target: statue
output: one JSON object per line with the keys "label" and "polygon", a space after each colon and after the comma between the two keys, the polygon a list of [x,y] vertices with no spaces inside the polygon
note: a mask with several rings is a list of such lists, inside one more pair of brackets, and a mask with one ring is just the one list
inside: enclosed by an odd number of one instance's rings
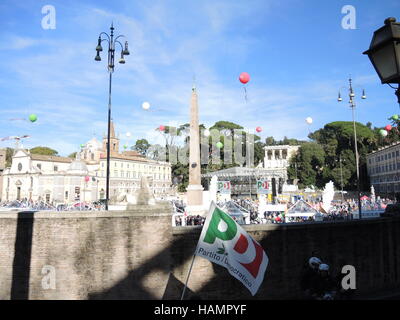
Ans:
{"label": "statue", "polygon": [[151,190],[148,185],[147,177],[143,176],[141,178],[139,191],[138,189],[134,195],[129,194],[125,194],[125,199],[127,203],[127,209],[129,210],[131,206],[140,205],[155,205],[156,201],[154,196]]}
{"label": "statue", "polygon": [[374,204],[375,204],[376,200],[375,192],[374,187],[375,186],[371,185],[371,203]]}

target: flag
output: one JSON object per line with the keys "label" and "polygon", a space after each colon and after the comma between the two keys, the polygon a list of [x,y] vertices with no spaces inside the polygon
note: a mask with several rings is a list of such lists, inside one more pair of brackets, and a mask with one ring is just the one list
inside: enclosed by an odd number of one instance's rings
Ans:
{"label": "flag", "polygon": [[228,269],[229,273],[241,282],[251,293],[254,296],[258,290],[264,278],[264,274],[268,264],[268,258],[261,245],[249,236],[246,231],[229,216],[229,215],[219,208],[212,202],[209,212],[204,224],[196,250],[195,255],[205,258]]}

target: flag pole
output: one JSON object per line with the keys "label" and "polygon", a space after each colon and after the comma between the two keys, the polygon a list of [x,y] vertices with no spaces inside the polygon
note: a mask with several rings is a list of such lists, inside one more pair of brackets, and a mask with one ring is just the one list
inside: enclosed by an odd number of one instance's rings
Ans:
{"label": "flag pole", "polygon": [[[182,293],[181,300],[182,301],[184,297],[186,290],[188,282],[191,272],[194,262],[198,248],[199,244],[199,240],[196,246],[196,247],[196,248],[194,252],[190,268],[189,269],[187,277],[184,288]],[[208,217],[210,212],[214,211],[214,210],[216,206],[213,200],[210,205],[209,213],[208,214],[206,218],[206,221]],[[204,227],[205,223],[204,221],[204,224],[202,228]]]}
{"label": "flag pole", "polygon": [[186,290],[188,282],[191,272],[194,262],[196,256],[197,248],[198,245],[196,245],[196,248],[194,253],[193,256],[191,264],[189,270],[186,280],[184,288],[182,293],[181,300],[182,301],[184,297]]}

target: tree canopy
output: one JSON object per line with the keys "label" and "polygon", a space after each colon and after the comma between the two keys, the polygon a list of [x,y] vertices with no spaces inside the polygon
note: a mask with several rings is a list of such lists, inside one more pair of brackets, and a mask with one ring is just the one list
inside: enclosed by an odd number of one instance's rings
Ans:
{"label": "tree canopy", "polygon": [[48,147],[38,146],[33,148],[32,148],[29,150],[31,154],[48,155],[53,156],[57,156],[58,154],[59,153],[55,150]]}

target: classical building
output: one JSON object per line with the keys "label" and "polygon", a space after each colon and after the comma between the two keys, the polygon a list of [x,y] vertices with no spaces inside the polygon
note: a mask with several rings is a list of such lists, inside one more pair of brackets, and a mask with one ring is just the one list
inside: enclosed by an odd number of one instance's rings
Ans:
{"label": "classical building", "polygon": [[[22,148],[16,150],[12,160],[11,168],[6,168],[3,173],[3,194],[2,201],[22,199],[42,200],[48,202],[66,203],[78,201],[93,201],[105,198],[106,182],[107,155],[106,151],[107,141],[105,137],[102,144],[94,138],[85,144],[77,154],[76,159],[54,156],[46,156],[33,154]],[[166,162],[152,160],[134,151],[126,151],[119,154],[119,140],[115,134],[113,123],[111,134],[110,171],[110,200],[115,199],[122,194],[135,192],[139,188],[141,176],[147,176],[150,187],[155,195],[161,197],[171,191],[171,165]]]}
{"label": "classical building", "polygon": [[370,180],[370,184],[374,186],[375,192],[378,194],[392,194],[400,192],[400,144],[399,142],[379,149],[367,155],[367,170]]}
{"label": "classical building", "polygon": [[272,146],[268,146],[264,147],[265,152],[264,161],[264,168],[283,173],[285,177],[285,182],[287,179],[287,169],[290,164],[290,158],[297,153],[300,146],[282,145],[276,145]]}
{"label": "classical building", "polygon": [[271,181],[275,181],[276,191],[277,194],[287,191],[297,191],[297,186],[290,186],[295,188],[291,188],[287,185],[288,181],[287,169],[290,164],[289,159],[297,153],[299,146],[281,145],[277,145],[275,146],[268,146],[264,147],[265,153],[263,166],[261,165],[255,168],[241,167],[234,167],[204,174],[201,176],[204,178],[211,178],[216,175],[219,181],[229,180],[231,182],[232,190],[232,195],[238,197],[250,197],[250,195],[253,197],[257,195],[257,191],[256,184],[257,180],[263,179]]}

